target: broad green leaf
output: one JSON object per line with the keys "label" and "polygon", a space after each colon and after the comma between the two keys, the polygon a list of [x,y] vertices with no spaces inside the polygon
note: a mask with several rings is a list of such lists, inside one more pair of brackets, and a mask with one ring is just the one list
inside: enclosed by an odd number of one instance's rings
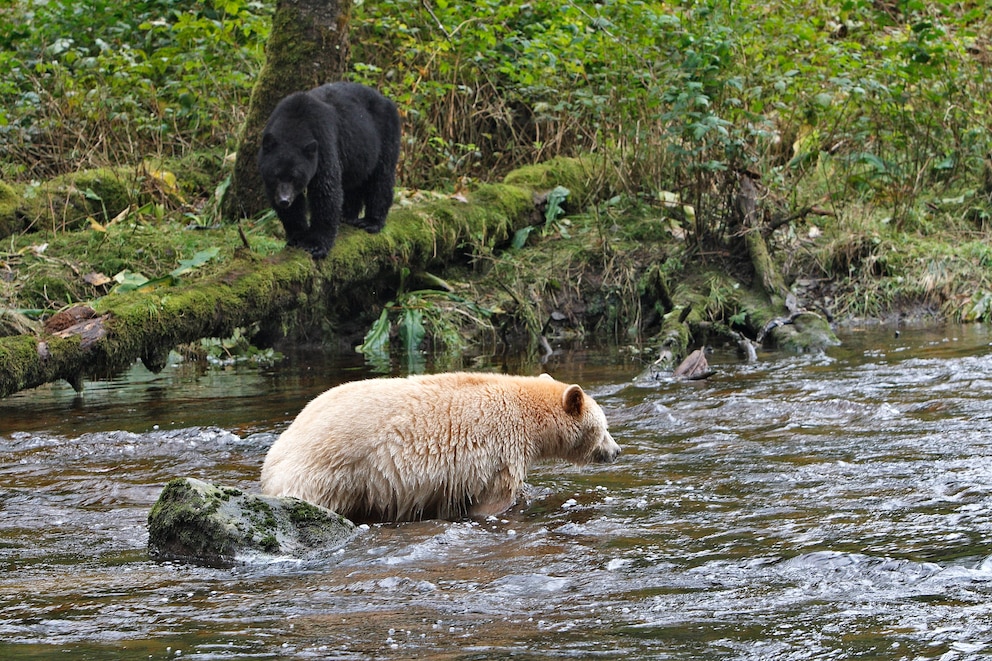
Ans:
{"label": "broad green leaf", "polygon": [[423,313],[418,309],[410,308],[406,308],[398,327],[405,349],[409,354],[418,351],[426,335],[426,331],[423,322]]}
{"label": "broad green leaf", "polygon": [[112,291],[116,293],[122,293],[135,290],[142,285],[148,282],[148,278],[140,273],[124,270],[114,275],[113,278],[118,284]]}
{"label": "broad green leaf", "polygon": [[558,186],[548,193],[547,202],[547,206],[545,212],[545,219],[547,223],[551,223],[565,213],[562,205],[569,196],[571,191],[567,188],[562,186]]}
{"label": "broad green leaf", "polygon": [[389,337],[390,327],[388,316],[388,306],[386,306],[376,321],[365,335],[363,343],[356,348],[357,351],[369,357],[377,357],[388,356]]}
{"label": "broad green leaf", "polygon": [[160,289],[174,286],[179,281],[173,275],[167,275],[162,277],[149,280],[136,287],[134,290],[140,293],[148,293]]}
{"label": "broad green leaf", "polygon": [[217,247],[207,249],[197,252],[191,259],[183,260],[179,260],[179,266],[169,274],[177,277],[203,265],[218,255],[221,250]]}
{"label": "broad green leaf", "polygon": [[529,236],[534,229],[534,226],[526,226],[516,231],[511,243],[511,247],[518,250],[524,247]]}

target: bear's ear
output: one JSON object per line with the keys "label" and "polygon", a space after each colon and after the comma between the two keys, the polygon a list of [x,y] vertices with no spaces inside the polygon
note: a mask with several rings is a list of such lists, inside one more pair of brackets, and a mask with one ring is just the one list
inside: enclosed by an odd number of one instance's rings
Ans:
{"label": "bear's ear", "polygon": [[546,373],[542,373],[539,377],[539,378],[553,381],[554,379],[552,376]]}
{"label": "bear's ear", "polygon": [[580,386],[573,384],[566,389],[563,395],[563,404],[565,412],[570,415],[576,417],[580,416],[583,412],[584,398],[584,394]]}
{"label": "bear's ear", "polygon": [[305,145],[303,149],[304,153],[308,158],[312,158],[316,156],[318,152],[318,143],[316,140],[312,140],[312,141]]}

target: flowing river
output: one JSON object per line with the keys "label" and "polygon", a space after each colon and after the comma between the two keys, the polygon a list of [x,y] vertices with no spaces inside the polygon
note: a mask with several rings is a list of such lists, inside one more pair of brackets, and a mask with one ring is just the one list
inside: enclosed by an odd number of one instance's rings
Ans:
{"label": "flowing river", "polygon": [[[255,492],[265,450],[309,399],[334,384],[370,375],[357,358],[296,354],[274,368],[203,369],[177,364],[154,376],[137,367],[120,382],[89,383],[80,397],[63,383],[0,400],[0,659],[478,659],[501,658],[751,659],[992,659],[992,330],[976,325],[895,331],[891,327],[841,330],[842,345],[814,357],[762,352],[757,363],[744,364],[730,348],[710,355],[714,376],[698,383],[644,377],[644,365],[613,350],[576,350],[553,356],[544,369],[561,380],[580,383],[602,404],[623,452],[617,464],[578,468],[556,463],[538,466],[529,474],[529,499],[497,519],[373,526],[321,561],[254,563],[219,569],[149,559],[146,514],[169,478],[186,475]],[[542,367],[523,364],[514,371],[537,374]]]}

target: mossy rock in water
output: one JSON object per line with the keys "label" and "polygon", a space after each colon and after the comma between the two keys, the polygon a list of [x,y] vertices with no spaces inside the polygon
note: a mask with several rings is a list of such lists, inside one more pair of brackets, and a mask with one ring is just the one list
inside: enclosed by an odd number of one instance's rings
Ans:
{"label": "mossy rock in water", "polygon": [[823,351],[828,347],[842,344],[832,330],[828,321],[819,315],[811,312],[802,312],[792,318],[792,323],[780,326],[772,330],[771,334],[774,342],[780,348],[795,353],[814,353]]}
{"label": "mossy rock in water", "polygon": [[210,484],[194,478],[176,478],[167,484],[149,514],[149,550],[152,556],[161,559],[176,559],[214,566],[229,566],[258,554],[288,556],[296,558],[309,557],[339,548],[356,533],[352,522],[331,511],[295,498],[280,498],[249,494],[238,489]]}

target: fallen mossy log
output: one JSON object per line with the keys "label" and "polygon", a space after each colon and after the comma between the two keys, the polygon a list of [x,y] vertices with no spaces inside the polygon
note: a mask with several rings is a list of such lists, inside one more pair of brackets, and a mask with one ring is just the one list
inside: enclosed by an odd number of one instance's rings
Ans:
{"label": "fallen mossy log", "polygon": [[170,350],[175,346],[208,337],[229,337],[234,330],[289,308],[317,288],[316,270],[308,255],[294,249],[263,260],[244,254],[235,259],[228,270],[212,278],[188,285],[167,288],[153,292],[133,292],[108,296],[93,303],[94,317],[61,330],[34,335],[0,338],[0,396],[61,379],[68,380],[78,391],[84,377],[106,378],[118,373],[140,358],[152,372],[161,369]]}
{"label": "fallen mossy log", "polygon": [[22,186],[14,187],[0,180],[0,238],[31,228],[69,231],[85,227],[91,223],[104,224],[134,208],[168,200],[178,205],[182,198],[173,173],[148,163],[141,163],[136,166],[105,167],[63,174],[31,187]]}
{"label": "fallen mossy log", "polygon": [[[306,309],[316,315],[343,315],[380,304],[389,293],[380,291],[379,283],[397,280],[402,269],[418,270],[448,261],[467,244],[494,245],[508,241],[516,230],[541,221],[534,208],[535,188],[505,183],[483,185],[466,198],[444,197],[392,208],[385,230],[375,235],[345,228],[327,259],[317,262],[301,250],[285,250],[265,258],[242,249],[223,271],[208,278],[158,290],[109,295],[90,303],[95,313],[81,323],[53,332],[0,338],[0,397],[64,378],[79,390],[84,378],[106,378],[119,373],[140,358],[152,372],[163,368],[170,349],[205,338],[230,336],[235,330],[257,323],[272,327],[287,315]],[[548,164],[549,170],[585,171],[593,166],[577,159],[555,159]],[[551,185],[554,176],[537,178]]]}

